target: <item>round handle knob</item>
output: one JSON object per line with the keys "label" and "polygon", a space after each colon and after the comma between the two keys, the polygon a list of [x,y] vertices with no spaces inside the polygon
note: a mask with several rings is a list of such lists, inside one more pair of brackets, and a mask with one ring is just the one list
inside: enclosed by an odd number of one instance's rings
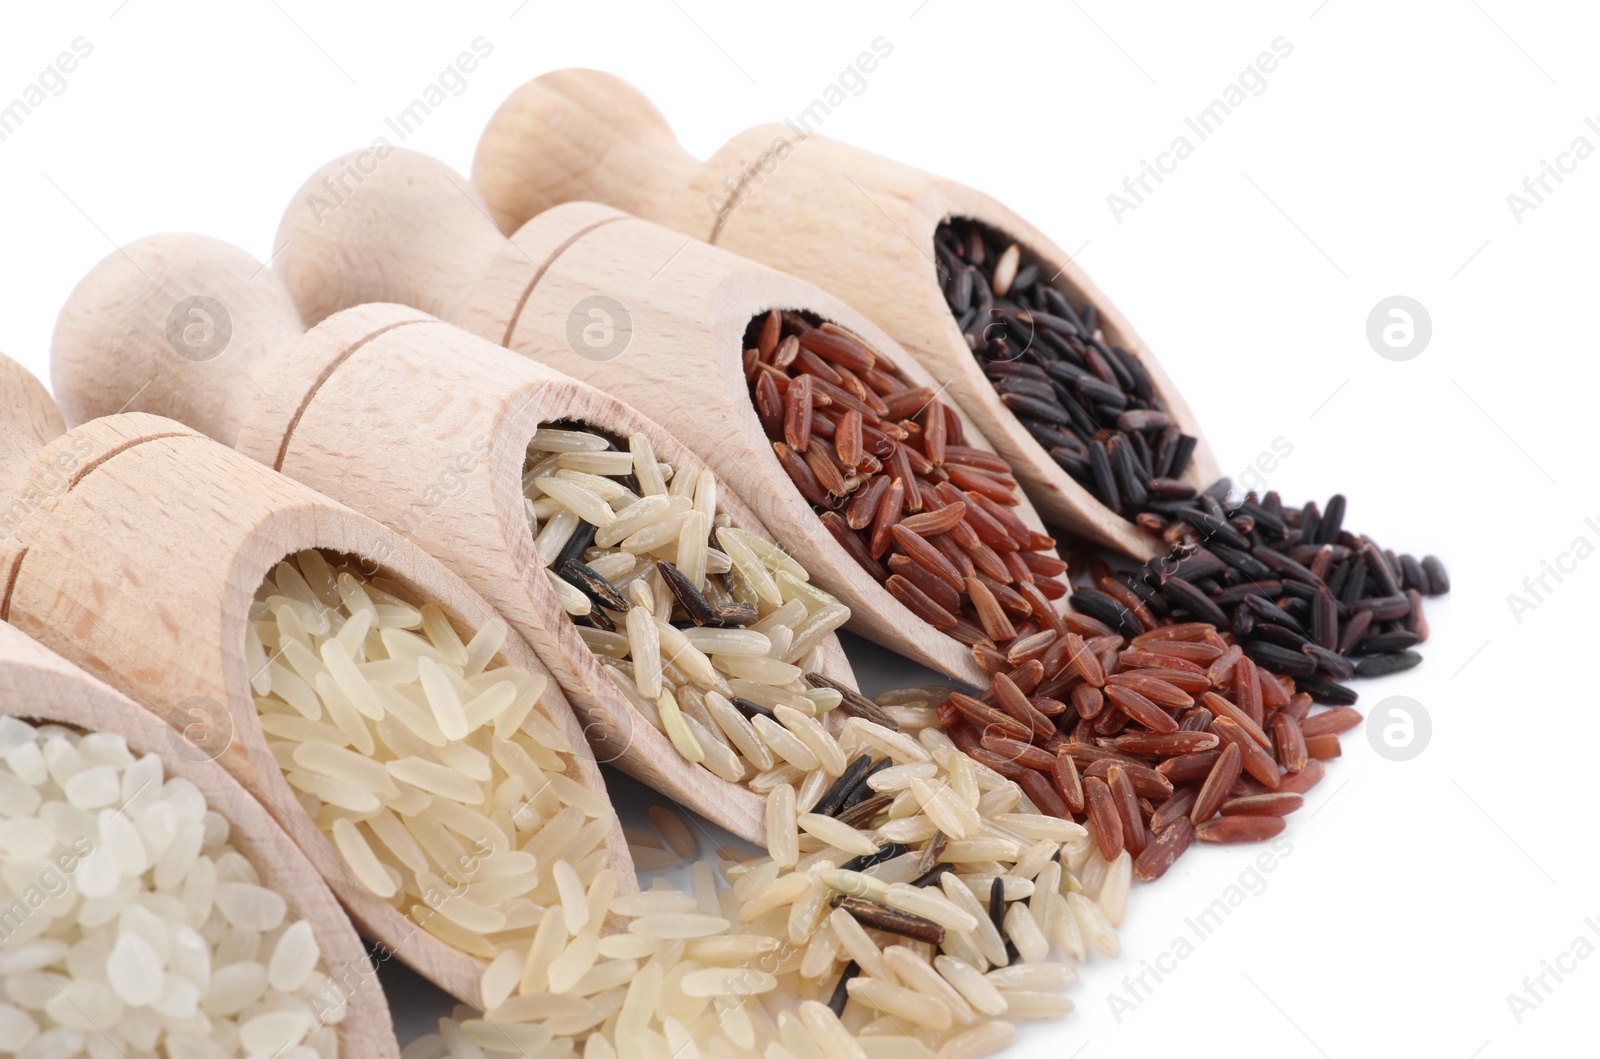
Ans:
{"label": "round handle knob", "polygon": [[458,319],[466,297],[505,243],[481,198],[468,181],[437,160],[409,149],[374,148],[337,158],[318,169],[303,184],[282,217],[277,234],[275,270],[293,296],[308,328],[345,307],[389,301],[411,306],[448,320]]}
{"label": "round handle knob", "polygon": [[176,419],[231,447],[235,444],[244,415],[276,352],[287,349],[303,332],[295,307],[277,279],[246,252],[205,236],[170,234],[140,240],[103,259],[76,287],[58,317],[52,345],[52,380],[66,420],[73,424],[121,412],[148,412]]}
{"label": "round handle knob", "polygon": [[515,90],[492,117],[479,144],[473,164],[473,181],[492,205],[491,214],[507,236],[536,215],[553,206],[576,200],[596,200],[659,223],[667,223],[700,165],[679,143],[662,115],[640,91],[618,77],[594,70],[566,69],[541,76]]}

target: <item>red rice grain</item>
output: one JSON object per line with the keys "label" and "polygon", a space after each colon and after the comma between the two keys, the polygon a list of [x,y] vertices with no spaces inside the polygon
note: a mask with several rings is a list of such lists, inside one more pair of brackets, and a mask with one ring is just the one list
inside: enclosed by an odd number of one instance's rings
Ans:
{"label": "red rice grain", "polygon": [[[920,619],[964,644],[1003,649],[1053,622],[1049,602],[1066,597],[1065,564],[1054,554],[1055,540],[1030,530],[1013,510],[1022,502],[1018,484],[1004,460],[967,443],[959,416],[931,390],[910,385],[890,363],[847,329],[793,312],[773,310],[752,320],[746,333],[745,368],[754,407],[782,469],[851,558]],[[949,587],[954,596],[931,590],[894,560],[906,556]]]}
{"label": "red rice grain", "polygon": [[1233,816],[1216,818],[1196,827],[1195,836],[1199,841],[1220,844],[1234,844],[1259,842],[1275,837],[1285,829],[1286,822],[1282,817],[1270,816]]}

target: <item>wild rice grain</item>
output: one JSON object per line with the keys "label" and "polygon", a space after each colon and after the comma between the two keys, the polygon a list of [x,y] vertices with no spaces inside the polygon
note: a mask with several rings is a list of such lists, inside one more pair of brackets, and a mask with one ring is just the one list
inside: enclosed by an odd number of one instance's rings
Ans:
{"label": "wild rice grain", "polygon": [[579,422],[541,425],[527,449],[524,484],[535,517],[545,520],[535,540],[564,607],[590,649],[610,661],[607,675],[648,722],[664,731],[680,755],[725,780],[755,785],[775,767],[775,749],[764,738],[773,734],[789,753],[776,756],[809,772],[813,756],[835,765],[821,723],[766,727],[732,715],[752,703],[768,713],[784,704],[811,718],[833,704],[808,697],[806,678],[826,637],[849,620],[849,610],[811,584],[804,568],[772,543],[730,525],[717,508],[717,482],[711,474],[662,464],[645,435],[614,439]]}

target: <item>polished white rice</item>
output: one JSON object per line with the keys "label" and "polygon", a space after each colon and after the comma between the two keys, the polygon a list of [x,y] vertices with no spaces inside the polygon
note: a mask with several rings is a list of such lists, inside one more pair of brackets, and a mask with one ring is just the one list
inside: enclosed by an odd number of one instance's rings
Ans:
{"label": "polished white rice", "polygon": [[228,825],[188,779],[166,777],[162,761],[153,754],[136,758],[121,737],[0,718],[0,1054],[27,1059],[70,1055],[293,1056],[297,1059],[334,1059],[339,1053],[338,1026],[346,1014],[345,995],[323,971],[320,946],[308,922],[291,918],[284,898],[262,885],[256,866],[231,844]]}

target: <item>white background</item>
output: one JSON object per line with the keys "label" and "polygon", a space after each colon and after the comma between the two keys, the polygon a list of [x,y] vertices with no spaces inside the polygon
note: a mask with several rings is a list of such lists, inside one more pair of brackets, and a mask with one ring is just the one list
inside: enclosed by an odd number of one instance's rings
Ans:
{"label": "white background", "polygon": [[[1359,729],[1288,832],[1293,854],[1138,1007],[1115,1018],[1106,999],[1185,932],[1184,922],[1249,871],[1256,849],[1198,850],[1162,883],[1135,892],[1120,957],[1086,967],[1069,1019],[1030,1029],[1017,1053],[1062,1058],[1125,1054],[1478,1057],[1591,1054],[1600,959],[1587,959],[1518,1023],[1506,998],[1600,923],[1593,816],[1595,600],[1600,558],[1585,559],[1518,621],[1506,599],[1581,536],[1600,545],[1600,501],[1594,484],[1595,292],[1600,160],[1585,161],[1518,223],[1506,197],[1580,135],[1600,147],[1593,10],[1499,0],[1117,5],[1101,0],[1030,6],[950,0],[764,5],[698,0],[622,4],[332,5],[293,0],[206,4],[102,0],[11,9],[0,42],[0,103],[12,98],[80,35],[94,51],[0,146],[0,349],[45,377],[54,314],[78,277],[117,245],[153,232],[190,229],[230,240],[265,258],[287,197],[317,164],[369,141],[480,34],[495,47],[466,85],[404,142],[467,172],[481,125],[513,86],[550,69],[581,64],[618,72],[646,90],[700,157],[746,126],[798,113],[880,34],[895,50],[820,131],[983,188],[1033,220],[1079,260],[1138,327],[1198,411],[1226,470],[1241,470],[1281,436],[1294,450],[1268,477],[1290,502],[1346,491],[1350,526],[1400,551],[1437,552],[1450,562],[1456,591],[1433,607],[1424,667],[1361,688],[1364,709],[1398,693],[1417,699],[1432,718],[1432,743],[1409,763],[1380,758]],[[1141,206],[1115,220],[1106,199],[1281,35],[1294,52]],[[1419,299],[1432,318],[1431,344],[1407,363],[1380,359],[1364,336],[1369,310],[1395,293]],[[862,649],[855,656],[870,683],[887,679]],[[431,1009],[407,1003],[408,1034]]]}

